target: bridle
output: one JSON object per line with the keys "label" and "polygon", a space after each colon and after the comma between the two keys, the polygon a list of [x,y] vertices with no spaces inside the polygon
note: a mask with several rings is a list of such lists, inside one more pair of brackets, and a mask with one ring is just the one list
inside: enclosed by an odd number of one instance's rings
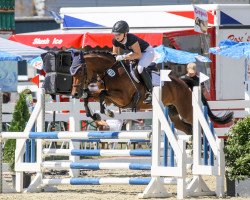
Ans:
{"label": "bridle", "polygon": [[[81,62],[81,66],[77,71],[75,75],[76,76],[80,78],[82,78],[81,79],[80,83],[74,84],[71,86],[76,87],[76,91],[81,94],[78,94],[78,96],[80,95],[84,97],[86,97],[89,90],[88,87],[89,83],[90,85],[90,80],[88,80],[87,75],[87,65],[85,61],[84,56],[82,52],[80,52]],[[113,65],[109,67],[101,74],[96,74],[100,77],[95,80],[97,82],[101,82],[103,85],[104,83],[105,90],[106,88],[104,79],[108,74],[107,72],[120,63],[116,61],[115,61]],[[93,76],[91,80],[92,82],[93,78]]]}

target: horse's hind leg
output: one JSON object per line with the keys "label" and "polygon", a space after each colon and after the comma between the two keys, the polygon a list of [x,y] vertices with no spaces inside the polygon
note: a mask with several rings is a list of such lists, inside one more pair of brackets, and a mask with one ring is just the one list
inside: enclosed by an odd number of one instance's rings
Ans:
{"label": "horse's hind leg", "polygon": [[193,115],[192,98],[192,94],[189,90],[188,92],[190,93],[184,93],[180,96],[178,96],[176,97],[174,105],[177,110],[178,114],[179,113],[181,120],[191,125],[192,125],[193,121]]}
{"label": "horse's hind leg", "polygon": [[192,135],[192,125],[191,125],[187,123],[182,120],[181,119],[177,110],[175,107],[176,106],[171,105],[169,107],[168,105],[169,111],[169,116],[171,120],[174,124],[175,128],[181,131],[182,131],[188,135]]}

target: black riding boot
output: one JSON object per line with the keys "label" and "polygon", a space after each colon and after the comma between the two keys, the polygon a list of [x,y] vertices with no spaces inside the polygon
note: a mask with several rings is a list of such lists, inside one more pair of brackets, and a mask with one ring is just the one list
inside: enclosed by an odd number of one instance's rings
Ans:
{"label": "black riding boot", "polygon": [[142,74],[141,72],[141,76],[146,87],[147,91],[147,93],[145,95],[145,99],[143,103],[148,104],[150,104],[152,101],[152,93],[153,87],[151,77],[149,73],[147,72],[145,68],[144,67]]}

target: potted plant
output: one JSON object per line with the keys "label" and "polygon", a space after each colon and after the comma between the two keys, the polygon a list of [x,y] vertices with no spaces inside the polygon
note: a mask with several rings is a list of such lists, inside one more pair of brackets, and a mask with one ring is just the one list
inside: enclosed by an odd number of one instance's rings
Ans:
{"label": "potted plant", "polygon": [[228,135],[228,139],[227,139],[224,151],[225,153],[226,168],[227,184],[228,185],[227,189],[230,196],[243,196],[250,197],[250,116],[249,116],[236,122],[236,123],[231,129]]}
{"label": "potted plant", "polygon": [[[26,103],[26,96],[27,92],[25,89],[21,94],[20,92],[19,98],[15,106],[14,112],[13,114],[13,118],[10,124],[8,131],[13,132],[20,132],[24,131],[26,124],[29,119],[30,115],[28,107]],[[11,172],[13,172],[12,178],[13,180],[13,186],[14,184],[15,176],[14,172],[15,164],[15,156],[16,140],[14,139],[11,139],[7,140],[4,147],[4,151],[3,158],[4,162],[8,163],[10,168]],[[29,180],[31,178],[27,178],[25,175],[25,178]],[[24,185],[26,185],[25,183],[24,181]]]}

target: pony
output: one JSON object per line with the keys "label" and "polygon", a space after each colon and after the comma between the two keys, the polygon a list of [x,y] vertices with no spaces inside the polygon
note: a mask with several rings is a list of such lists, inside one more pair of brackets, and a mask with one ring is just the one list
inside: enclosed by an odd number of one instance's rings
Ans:
{"label": "pony", "polygon": [[[134,80],[130,74],[130,67],[122,61],[116,61],[115,57],[112,53],[104,51],[97,51],[83,52],[81,51],[73,53],[73,59],[71,71],[73,78],[72,91],[71,95],[76,98],[83,98],[87,116],[89,116],[96,120],[100,119],[97,114],[92,115],[88,106],[88,98],[93,97],[97,102],[99,98],[101,109],[101,113],[107,112],[108,115],[112,117],[114,115],[110,111],[105,109],[104,102],[107,106],[112,103],[119,108],[131,108],[135,110],[152,108],[152,105],[147,105],[143,104],[144,96],[146,92],[146,89],[142,83]],[[193,119],[192,106],[192,92],[185,82],[172,75],[168,75],[171,81],[165,82],[162,88],[162,101],[165,106],[169,106],[169,115],[176,128],[189,135],[192,135],[192,123]],[[205,98],[202,99],[208,107],[208,113],[210,118],[216,122],[221,124],[225,124],[232,121],[233,117],[233,112],[227,113],[223,117],[218,117],[213,114],[208,105]],[[97,92],[90,92],[88,86],[92,81],[96,81],[100,90]]]}

